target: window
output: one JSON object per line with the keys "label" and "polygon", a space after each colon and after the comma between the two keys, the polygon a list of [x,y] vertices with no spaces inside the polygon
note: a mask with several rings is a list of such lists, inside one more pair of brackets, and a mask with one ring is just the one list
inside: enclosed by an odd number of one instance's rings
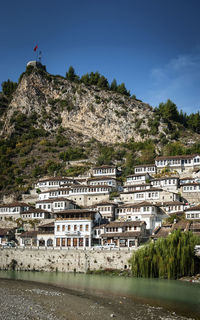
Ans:
{"label": "window", "polygon": [[60,229],[60,225],[57,225],[57,230],[59,233]]}
{"label": "window", "polygon": [[74,231],[77,231],[77,225],[74,225]]}
{"label": "window", "polygon": [[56,238],[56,246],[60,246],[60,238]]}
{"label": "window", "polygon": [[89,225],[86,225],[85,227],[85,231],[89,231]]}
{"label": "window", "polygon": [[65,231],[65,225],[62,225],[62,231]]}
{"label": "window", "polygon": [[69,230],[70,232],[71,227],[69,224],[67,227],[68,232]]}
{"label": "window", "polygon": [[89,239],[87,237],[85,240],[85,246],[88,247],[89,245]]}
{"label": "window", "polygon": [[79,247],[83,247],[83,238],[79,238]]}
{"label": "window", "polygon": [[80,225],[80,231],[83,231],[83,225]]}

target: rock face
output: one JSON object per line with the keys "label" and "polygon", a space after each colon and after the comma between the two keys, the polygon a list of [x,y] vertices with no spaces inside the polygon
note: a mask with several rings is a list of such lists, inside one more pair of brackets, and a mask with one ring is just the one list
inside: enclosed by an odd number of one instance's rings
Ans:
{"label": "rock face", "polygon": [[[60,76],[52,76],[40,68],[32,67],[31,73],[25,72],[13,97],[7,112],[4,116],[4,124],[1,135],[6,136],[10,134],[14,131],[14,126],[11,121],[12,117],[18,113],[22,113],[29,117],[34,115],[37,120],[33,125],[37,128],[42,127],[51,133],[56,131],[60,126],[71,129],[83,135],[105,143],[115,143],[128,141],[131,137],[136,141],[141,141],[148,138],[156,138],[150,134],[148,122],[154,117],[153,109],[148,105],[142,102],[126,96],[116,93],[110,91],[106,91],[94,86],[86,87],[84,84],[71,82]],[[158,134],[165,130],[165,126],[162,122],[158,128]]]}

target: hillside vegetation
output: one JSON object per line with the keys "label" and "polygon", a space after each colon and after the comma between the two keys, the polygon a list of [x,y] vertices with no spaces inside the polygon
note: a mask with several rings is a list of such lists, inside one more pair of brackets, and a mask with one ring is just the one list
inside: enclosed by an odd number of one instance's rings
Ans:
{"label": "hillside vegetation", "polygon": [[[178,112],[177,108],[174,103],[169,100],[155,109],[130,95],[123,83],[118,85],[115,78],[110,85],[106,78],[97,72],[84,75],[80,78],[75,73],[74,69],[70,67],[65,77],[50,75],[43,66],[37,67],[29,66],[19,79],[17,84],[9,80],[2,83],[2,93],[0,93],[0,159],[1,163],[0,180],[0,194],[14,192],[19,195],[30,188],[33,181],[45,175],[63,175],[74,176],[85,173],[92,165],[115,164],[122,167],[124,176],[133,173],[133,166],[142,163],[152,163],[157,154],[174,155],[200,152],[199,136],[200,128],[200,119],[199,113],[188,116],[182,112]],[[79,166],[68,165],[72,160],[86,160]]]}

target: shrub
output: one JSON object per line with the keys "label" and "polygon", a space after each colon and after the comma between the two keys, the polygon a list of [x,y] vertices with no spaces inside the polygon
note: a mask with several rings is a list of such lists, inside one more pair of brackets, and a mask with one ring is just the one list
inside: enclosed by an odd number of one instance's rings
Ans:
{"label": "shrub", "polygon": [[83,159],[87,159],[87,157],[85,153],[83,148],[78,147],[74,148],[70,147],[68,149],[63,152],[60,153],[59,158],[64,161],[70,161]]}

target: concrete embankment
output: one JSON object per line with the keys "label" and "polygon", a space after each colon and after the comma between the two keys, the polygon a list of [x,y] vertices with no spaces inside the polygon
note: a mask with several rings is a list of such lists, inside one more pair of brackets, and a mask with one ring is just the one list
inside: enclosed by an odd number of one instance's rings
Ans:
{"label": "concrete embankment", "polygon": [[82,272],[87,272],[88,270],[111,269],[115,269],[122,270],[130,268],[128,261],[132,255],[132,251],[126,250],[91,250],[58,249],[32,248],[0,248],[0,270],[28,270],[43,271]]}

